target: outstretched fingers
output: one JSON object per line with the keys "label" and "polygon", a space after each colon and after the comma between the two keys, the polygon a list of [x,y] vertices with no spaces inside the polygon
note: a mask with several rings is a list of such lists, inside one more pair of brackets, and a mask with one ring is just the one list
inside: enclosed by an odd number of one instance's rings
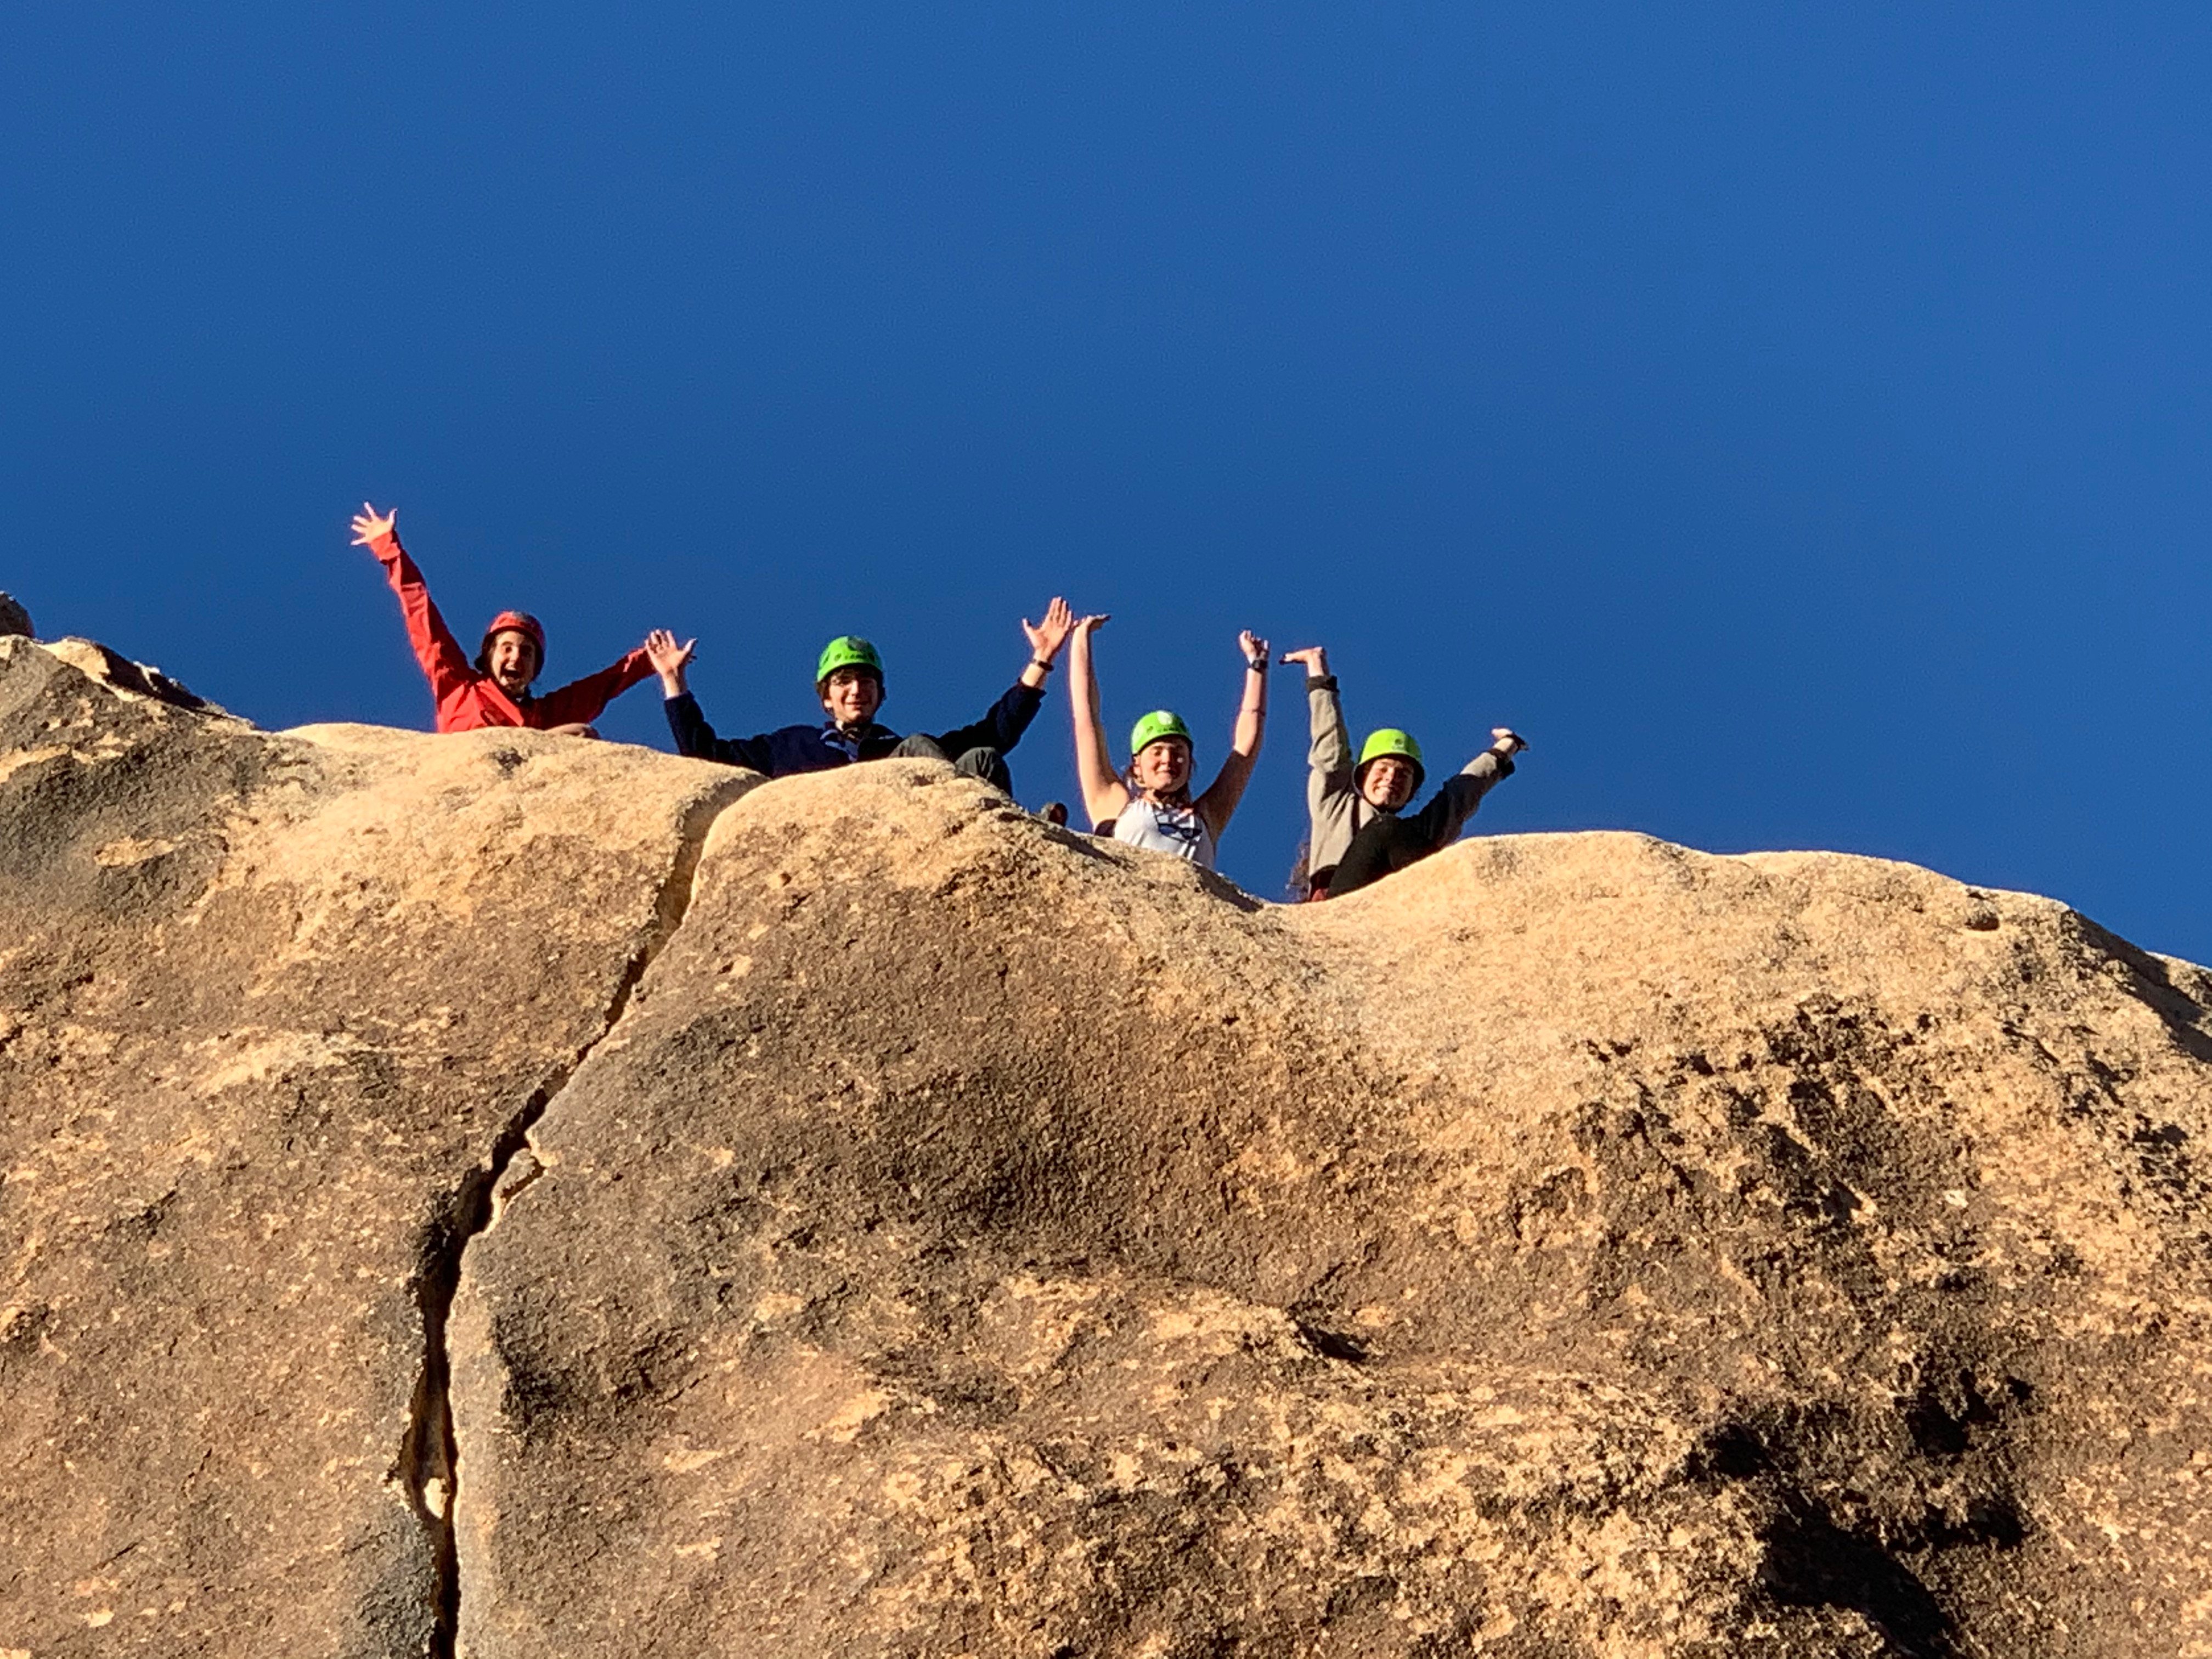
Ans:
{"label": "outstretched fingers", "polygon": [[1049,665],[1065,644],[1075,624],[1073,613],[1063,598],[1055,596],[1047,606],[1041,622],[1033,624],[1024,617],[1021,625],[1036,659]]}
{"label": "outstretched fingers", "polygon": [[379,515],[371,503],[364,501],[362,513],[354,516],[351,521],[355,544],[368,545],[380,537],[392,532],[396,526],[396,507],[387,514]]}
{"label": "outstretched fingers", "polygon": [[662,629],[650,631],[646,637],[644,646],[649,662],[657,672],[665,673],[672,672],[687,665],[695,657],[696,638],[679,643],[672,631]]}

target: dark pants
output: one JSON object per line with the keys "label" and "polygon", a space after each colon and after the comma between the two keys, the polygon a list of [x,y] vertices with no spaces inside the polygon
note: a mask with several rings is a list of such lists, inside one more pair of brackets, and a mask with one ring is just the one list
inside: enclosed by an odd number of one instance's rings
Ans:
{"label": "dark pants", "polygon": [[893,758],[926,758],[944,761],[950,760],[957,773],[983,781],[1009,795],[1012,793],[1010,771],[1000,750],[981,745],[966,750],[956,758],[949,756],[935,738],[921,733],[905,737],[891,752]]}

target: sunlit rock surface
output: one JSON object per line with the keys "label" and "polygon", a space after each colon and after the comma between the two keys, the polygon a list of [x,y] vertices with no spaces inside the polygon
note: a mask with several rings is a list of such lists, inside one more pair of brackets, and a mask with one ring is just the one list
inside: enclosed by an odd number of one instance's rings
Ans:
{"label": "sunlit rock surface", "polygon": [[897,762],[773,784],[631,749],[509,732],[434,739],[349,728],[275,736],[114,688],[19,640],[0,646],[0,1651],[540,1655],[2185,1655],[2212,1652],[2203,1143],[2212,1110],[2212,981],[2132,949],[2049,900],[1976,890],[1912,867],[1822,854],[1715,858],[1620,834],[1478,840],[1351,899],[1274,908],[1176,863],[1049,830],[942,768]]}
{"label": "sunlit rock surface", "polygon": [[0,1654],[418,1655],[436,1640],[445,1484],[441,1371],[426,1345],[493,1153],[601,1034],[642,957],[659,941],[711,812],[747,775],[525,732],[434,738],[355,727],[274,736],[95,680],[55,653],[20,638],[0,640]]}

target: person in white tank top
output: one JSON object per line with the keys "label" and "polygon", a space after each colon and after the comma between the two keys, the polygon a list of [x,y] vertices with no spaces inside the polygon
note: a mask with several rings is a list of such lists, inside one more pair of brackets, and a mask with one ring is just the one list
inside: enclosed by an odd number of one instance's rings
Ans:
{"label": "person in white tank top", "polygon": [[1209,787],[1193,799],[1194,744],[1188,725],[1173,711],[1158,710],[1139,720],[1131,734],[1132,758],[1127,774],[1117,775],[1109,763],[1090,638],[1109,618],[1096,614],[1079,620],[1071,636],[1070,662],[1078,777],[1095,830],[1127,844],[1183,858],[1210,870],[1215,868],[1218,843],[1249,781],[1265,732],[1268,643],[1246,630],[1238,641],[1247,665],[1243,692],[1230,753]]}
{"label": "person in white tank top", "polygon": [[1210,870],[1216,867],[1217,852],[1215,839],[1204,817],[1191,805],[1175,805],[1151,800],[1139,794],[1113,821],[1108,834],[1122,843],[1183,858]]}

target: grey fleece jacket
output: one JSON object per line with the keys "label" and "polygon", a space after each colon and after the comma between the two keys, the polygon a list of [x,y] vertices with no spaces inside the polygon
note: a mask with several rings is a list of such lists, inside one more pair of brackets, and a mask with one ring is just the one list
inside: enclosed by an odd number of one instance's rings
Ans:
{"label": "grey fleece jacket", "polygon": [[1354,783],[1355,762],[1344,719],[1335,676],[1309,676],[1306,683],[1310,709],[1309,775],[1307,790],[1310,830],[1305,866],[1309,879],[1325,875],[1339,863],[1356,832],[1376,814],[1358,794]]}

